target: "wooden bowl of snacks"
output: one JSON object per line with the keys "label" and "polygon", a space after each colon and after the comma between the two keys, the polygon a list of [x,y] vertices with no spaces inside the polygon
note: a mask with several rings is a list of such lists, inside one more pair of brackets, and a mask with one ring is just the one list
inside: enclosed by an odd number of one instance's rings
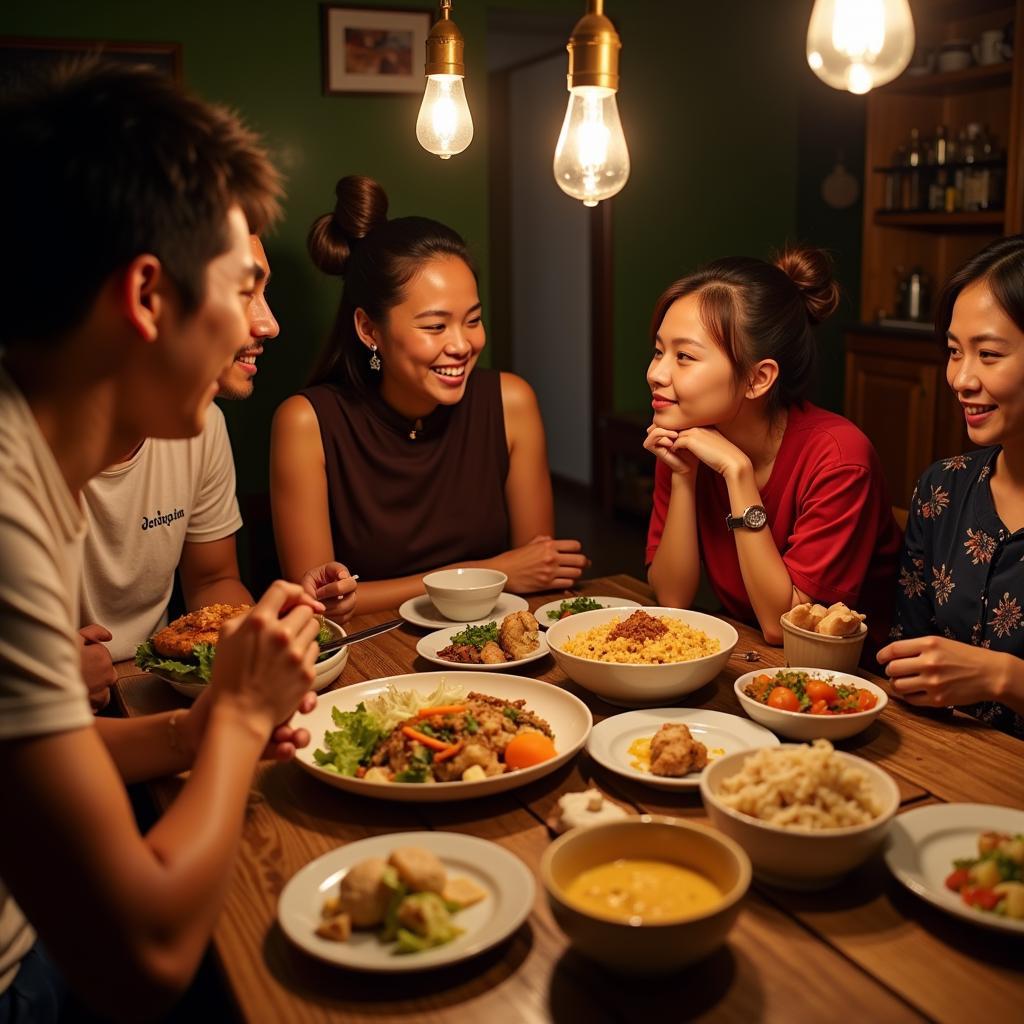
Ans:
{"label": "wooden bowl of snacks", "polygon": [[783,647],[787,665],[854,673],[859,663],[868,630],[863,616],[840,603],[827,607],[807,603],[796,606],[781,616],[780,621],[783,631]]}

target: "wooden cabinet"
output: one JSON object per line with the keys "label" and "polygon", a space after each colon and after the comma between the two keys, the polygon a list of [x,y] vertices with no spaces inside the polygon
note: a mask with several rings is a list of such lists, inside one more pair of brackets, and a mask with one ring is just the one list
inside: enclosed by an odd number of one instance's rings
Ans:
{"label": "wooden cabinet", "polygon": [[878,451],[893,504],[907,509],[915,482],[926,467],[938,459],[964,451],[969,447],[962,411],[945,380],[945,352],[937,340],[903,332],[864,328],[846,334],[845,407],[847,416],[865,432]]}
{"label": "wooden cabinet", "polygon": [[[1024,0],[911,0],[919,46],[935,51],[946,39],[976,39],[981,32],[1015,23],[1014,58],[1003,63],[923,76],[906,73],[891,84],[868,95],[860,316],[864,324],[846,333],[845,414],[869,436],[879,453],[894,504],[906,508],[916,479],[931,462],[969,448],[963,415],[945,379],[946,351],[930,330],[895,330],[878,325],[878,319],[899,319],[897,283],[915,268],[930,278],[932,308],[924,310],[923,320],[932,321],[935,300],[946,280],[961,263],[1000,236],[1024,229]],[[936,161],[938,130],[954,140],[966,125],[980,125],[1004,154],[991,167],[1005,184],[997,208],[964,210],[955,194],[950,210],[928,210],[924,192],[932,182],[955,181],[956,165],[941,170]],[[899,156],[913,133],[920,139],[920,165],[910,168]],[[905,208],[907,175],[914,176],[918,207]]]}

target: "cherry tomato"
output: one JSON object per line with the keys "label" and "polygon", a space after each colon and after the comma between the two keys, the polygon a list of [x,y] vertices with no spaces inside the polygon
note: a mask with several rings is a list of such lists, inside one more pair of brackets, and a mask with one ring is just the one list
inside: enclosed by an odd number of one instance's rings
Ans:
{"label": "cherry tomato", "polygon": [[971,906],[975,906],[988,911],[994,910],[1002,898],[1000,894],[996,893],[993,889],[979,886],[968,886],[961,889],[961,894],[965,903]]}
{"label": "cherry tomato", "polygon": [[800,703],[796,694],[788,688],[783,686],[776,686],[771,691],[768,697],[767,703],[770,707],[782,710],[796,712],[800,712]]}
{"label": "cherry tomato", "polygon": [[872,710],[877,704],[877,696],[867,689],[859,689],[857,696],[857,710],[862,711]]}
{"label": "cherry tomato", "polygon": [[810,714],[815,715],[833,715],[833,712],[829,709],[827,700],[821,699],[813,702],[810,710]]}
{"label": "cherry tomato", "polygon": [[560,620],[573,615],[575,613],[570,609],[566,609],[560,613],[559,618]]}
{"label": "cherry tomato", "polygon": [[837,692],[835,687],[831,684],[825,681],[819,680],[809,680],[805,686],[805,691],[812,704],[816,704],[820,701],[824,701],[829,705],[833,704],[837,698]]}
{"label": "cherry tomato", "polygon": [[969,871],[965,868],[959,868],[950,873],[945,880],[945,886],[952,891],[959,892],[969,882]]}

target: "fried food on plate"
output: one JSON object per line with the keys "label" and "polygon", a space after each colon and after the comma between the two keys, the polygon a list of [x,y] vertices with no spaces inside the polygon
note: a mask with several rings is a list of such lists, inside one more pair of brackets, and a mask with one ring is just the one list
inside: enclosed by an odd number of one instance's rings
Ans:
{"label": "fried food on plate", "polygon": [[152,640],[153,649],[164,657],[185,660],[192,655],[194,645],[201,643],[216,645],[221,627],[225,621],[249,610],[250,605],[212,604],[180,617],[155,634]]}

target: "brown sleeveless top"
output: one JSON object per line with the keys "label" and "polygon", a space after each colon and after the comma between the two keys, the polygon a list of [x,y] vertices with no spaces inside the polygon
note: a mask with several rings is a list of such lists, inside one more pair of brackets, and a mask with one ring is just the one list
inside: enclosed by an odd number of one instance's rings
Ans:
{"label": "brown sleeveless top", "polygon": [[425,572],[447,564],[493,557],[509,548],[509,525],[504,489],[509,465],[499,371],[477,368],[470,374],[463,399],[454,406],[440,406],[421,422],[420,428],[389,407],[375,392],[361,398],[346,398],[334,384],[318,384],[299,392],[311,403],[317,415],[324,452],[334,556],[367,582]]}

